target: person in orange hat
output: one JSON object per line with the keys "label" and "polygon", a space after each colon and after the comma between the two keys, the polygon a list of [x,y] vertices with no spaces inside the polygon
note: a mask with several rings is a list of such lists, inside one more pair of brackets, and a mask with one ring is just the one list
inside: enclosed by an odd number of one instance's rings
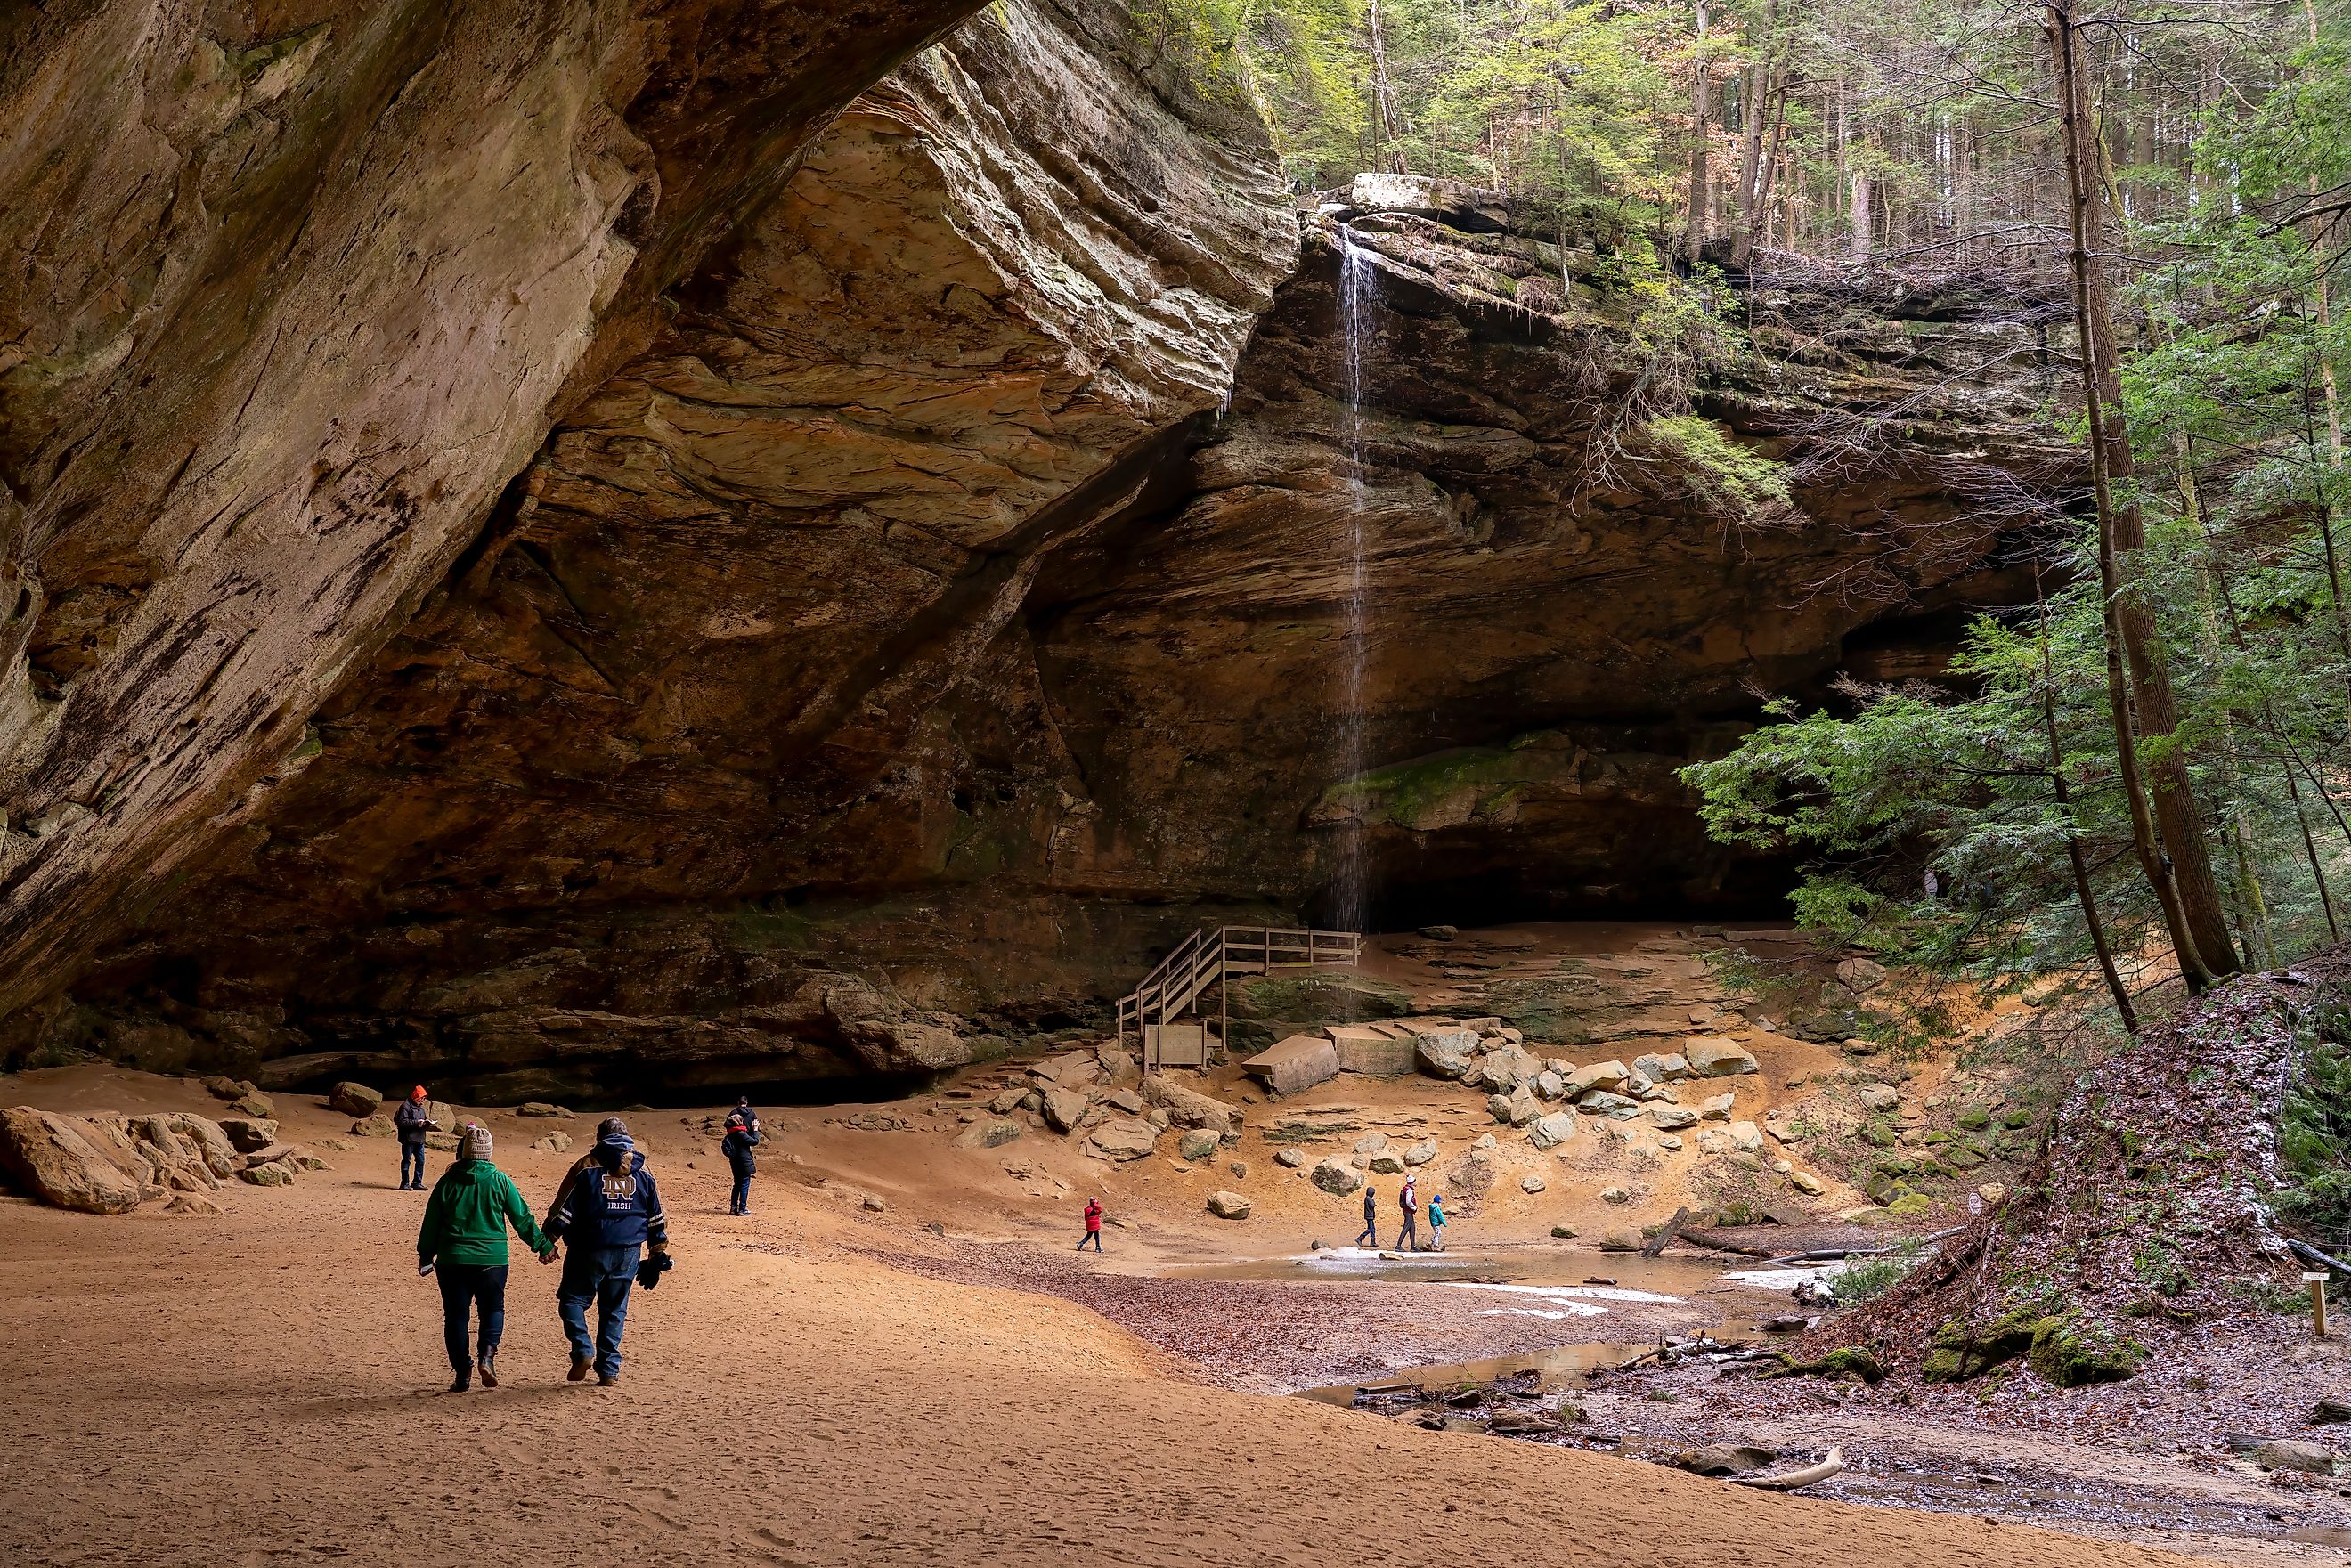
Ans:
{"label": "person in orange hat", "polygon": [[402,1159],[400,1190],[424,1191],[426,1134],[438,1125],[430,1117],[425,1088],[422,1084],[413,1086],[407,1099],[397,1108],[392,1118],[400,1144]]}

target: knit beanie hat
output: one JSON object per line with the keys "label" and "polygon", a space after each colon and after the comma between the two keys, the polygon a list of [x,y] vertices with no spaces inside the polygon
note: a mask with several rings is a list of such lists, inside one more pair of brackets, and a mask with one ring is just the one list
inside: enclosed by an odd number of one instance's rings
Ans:
{"label": "knit beanie hat", "polygon": [[622,1119],[617,1115],[605,1118],[599,1124],[598,1134],[600,1141],[617,1134],[625,1137],[627,1134],[627,1129]]}
{"label": "knit beanie hat", "polygon": [[459,1140],[458,1155],[460,1159],[470,1161],[487,1161],[493,1156],[493,1140],[489,1129],[478,1124],[468,1124]]}

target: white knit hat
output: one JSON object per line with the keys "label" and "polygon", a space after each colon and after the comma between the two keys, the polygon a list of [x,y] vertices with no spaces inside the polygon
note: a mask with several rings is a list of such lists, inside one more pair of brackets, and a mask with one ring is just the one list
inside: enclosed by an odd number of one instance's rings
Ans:
{"label": "white knit hat", "polygon": [[459,1141],[459,1157],[465,1160],[485,1161],[491,1159],[493,1152],[493,1138],[488,1128],[477,1123],[467,1123]]}

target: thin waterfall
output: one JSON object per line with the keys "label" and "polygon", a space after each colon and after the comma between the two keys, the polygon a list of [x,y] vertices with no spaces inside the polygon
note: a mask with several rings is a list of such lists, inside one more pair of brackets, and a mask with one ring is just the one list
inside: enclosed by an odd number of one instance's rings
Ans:
{"label": "thin waterfall", "polygon": [[[1358,778],[1367,769],[1365,690],[1370,617],[1370,594],[1366,554],[1366,498],[1364,450],[1365,355],[1377,299],[1377,274],[1370,249],[1357,243],[1347,225],[1338,226],[1341,260],[1340,307],[1343,359],[1351,502],[1347,511],[1345,617],[1335,706],[1338,742],[1337,776],[1343,780]],[[1369,878],[1365,823],[1351,815],[1343,819],[1334,898],[1339,926],[1361,932],[1368,928]]]}

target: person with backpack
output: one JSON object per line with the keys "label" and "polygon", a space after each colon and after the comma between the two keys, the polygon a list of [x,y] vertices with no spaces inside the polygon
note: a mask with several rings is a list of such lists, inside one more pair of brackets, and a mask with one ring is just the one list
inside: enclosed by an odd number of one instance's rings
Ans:
{"label": "person with backpack", "polygon": [[1396,1246],[1397,1250],[1418,1250],[1417,1230],[1416,1177],[1407,1175],[1399,1195],[1399,1203],[1402,1213],[1402,1221]]}
{"label": "person with backpack", "polygon": [[745,1099],[728,1117],[722,1149],[729,1162],[733,1178],[729,1214],[747,1217],[750,1184],[756,1170],[756,1157],[751,1150],[762,1142],[758,1119]]}
{"label": "person with backpack", "polygon": [[1098,1254],[1102,1250],[1102,1208],[1098,1197],[1089,1197],[1083,1214],[1085,1231],[1076,1249],[1082,1250],[1090,1241]]}
{"label": "person with backpack", "polygon": [[[493,1143],[488,1129],[469,1123],[460,1138],[455,1160],[444,1172],[429,1197],[417,1240],[420,1276],[437,1275],[444,1310],[444,1344],[454,1375],[450,1393],[467,1392],[476,1367],[485,1387],[496,1388],[496,1358],[503,1330],[505,1295],[508,1274],[507,1227],[544,1259],[552,1252],[555,1244],[541,1233],[515,1182],[492,1163]],[[478,1347],[469,1354],[468,1322],[477,1304],[479,1314]]]}
{"label": "person with backpack", "polygon": [[1353,1244],[1376,1250],[1378,1247],[1376,1237],[1376,1188],[1367,1185],[1364,1190],[1364,1227]]}
{"label": "person with backpack", "polygon": [[424,1190],[426,1134],[439,1126],[431,1118],[425,1088],[422,1084],[413,1086],[408,1097],[396,1109],[392,1119],[399,1142],[402,1162],[399,1190]]}
{"label": "person with backpack", "polygon": [[[564,1246],[564,1264],[558,1292],[559,1312],[573,1353],[568,1381],[583,1382],[592,1366],[600,1385],[611,1386],[620,1382],[621,1347],[632,1288],[668,1266],[666,1218],[653,1177],[620,1117],[606,1118],[590,1155],[568,1176],[544,1231]],[[597,1328],[591,1340],[585,1317],[591,1301],[597,1309]]]}
{"label": "person with backpack", "polygon": [[1445,1229],[1447,1222],[1441,1193],[1433,1195],[1429,1207],[1429,1216],[1432,1239],[1431,1249],[1437,1252],[1446,1251]]}

